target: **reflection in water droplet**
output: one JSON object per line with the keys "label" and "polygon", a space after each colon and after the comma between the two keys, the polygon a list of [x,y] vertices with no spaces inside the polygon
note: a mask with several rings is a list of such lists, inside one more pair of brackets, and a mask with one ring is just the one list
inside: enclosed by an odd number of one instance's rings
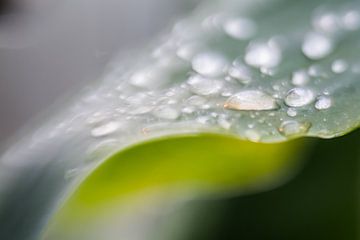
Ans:
{"label": "reflection in water droplet", "polygon": [[258,90],[244,90],[246,91],[239,92],[227,99],[227,100],[224,105],[224,108],[228,109],[239,110],[271,110],[279,108],[274,98],[263,92]]}
{"label": "reflection in water droplet", "polygon": [[267,68],[272,68],[278,66],[282,59],[282,55],[281,50],[277,45],[268,43],[253,43],[251,44],[250,44],[246,51],[245,56],[245,62],[250,65],[255,67],[262,68],[260,67]]}
{"label": "reflection in water droplet", "polygon": [[208,53],[202,53],[195,56],[192,60],[192,69],[202,75],[209,77],[217,77],[223,75],[225,70],[227,66],[227,62],[225,58],[221,55],[216,53],[206,52]]}
{"label": "reflection in water droplet", "polygon": [[294,88],[290,90],[285,98],[285,102],[288,106],[293,107],[301,107],[309,104],[313,101],[315,97],[313,92],[309,89],[303,88]]}
{"label": "reflection in water droplet", "polygon": [[314,32],[311,32],[306,35],[302,46],[302,50],[305,56],[306,56],[311,59],[316,60],[321,59],[325,57],[331,53],[334,49],[334,44],[332,40],[328,37],[322,34]]}
{"label": "reflection in water droplet", "polygon": [[330,108],[332,104],[332,102],[331,98],[324,96],[320,96],[317,100],[315,104],[315,108],[319,110],[322,110]]}
{"label": "reflection in water droplet", "polygon": [[92,129],[91,134],[94,137],[101,137],[106,136],[115,132],[120,128],[120,123],[116,122],[110,122],[103,125]]}
{"label": "reflection in water droplet", "polygon": [[223,82],[219,80],[211,79],[203,77],[199,75],[195,75],[195,76],[190,77],[188,81],[187,82],[190,86],[191,91],[197,94],[202,95],[211,95],[219,93],[223,86]]}
{"label": "reflection in water droplet", "polygon": [[348,68],[349,67],[347,62],[346,61],[342,59],[337,59],[339,60],[336,60],[332,63],[331,68],[334,73],[339,73],[337,74],[345,72]]}
{"label": "reflection in water droplet", "polygon": [[292,76],[292,80],[291,80],[293,85],[300,86],[302,86],[309,82],[309,77],[307,73],[307,71],[303,70],[298,70],[300,71],[295,71]]}
{"label": "reflection in water droplet", "polygon": [[255,35],[257,29],[256,25],[252,20],[244,18],[236,18],[232,19],[226,20],[223,27],[225,32],[230,36],[236,39],[243,40],[249,39]]}
{"label": "reflection in water droplet", "polygon": [[286,121],[282,123],[278,130],[283,135],[287,137],[291,137],[303,135],[303,134],[307,133],[311,126],[311,123],[307,122],[300,122],[302,123],[295,121]]}

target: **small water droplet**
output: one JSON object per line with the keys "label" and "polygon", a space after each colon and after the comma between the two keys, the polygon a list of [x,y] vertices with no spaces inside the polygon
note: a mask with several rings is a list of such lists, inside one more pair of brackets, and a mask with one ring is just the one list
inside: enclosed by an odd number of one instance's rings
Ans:
{"label": "small water droplet", "polygon": [[171,107],[167,106],[160,106],[153,110],[153,115],[159,118],[171,120],[174,120],[178,118],[180,114],[179,113],[177,110]]}
{"label": "small water droplet", "polygon": [[246,51],[245,58],[245,62],[250,65],[259,68],[263,67],[266,68],[272,68],[278,66],[282,59],[282,54],[281,50],[277,45],[268,43],[254,43],[250,44]]}
{"label": "small water droplet", "polygon": [[297,116],[297,112],[295,108],[289,108],[287,111],[287,115],[291,117],[293,117]]}
{"label": "small water droplet", "polygon": [[336,32],[339,28],[339,17],[335,14],[331,12],[325,12],[327,13],[323,13],[316,15],[313,21],[313,24],[314,28],[320,31],[325,32],[332,33]]}
{"label": "small water droplet", "polygon": [[309,77],[306,70],[298,70],[300,71],[295,71],[292,76],[292,78],[291,80],[293,85],[298,86],[302,86],[309,82]]}
{"label": "small water droplet", "polygon": [[345,29],[352,31],[354,31],[360,29],[360,14],[359,12],[354,10],[349,10],[351,11],[346,12],[342,18],[342,22]]}
{"label": "small water droplet", "polygon": [[228,73],[230,77],[231,77],[238,80],[238,81],[242,83],[247,84],[252,81],[252,76],[251,72],[249,68],[243,65],[236,65],[238,66],[233,66],[230,68],[229,69]]}
{"label": "small water droplet", "polygon": [[233,95],[229,98],[227,100],[224,105],[224,108],[228,109],[239,110],[271,110],[279,108],[274,98],[263,92],[258,90],[244,90],[246,91],[239,92]]}
{"label": "small water droplet", "polygon": [[227,66],[227,62],[225,58],[221,55],[217,53],[209,52],[205,52],[207,53],[202,53],[195,56],[192,60],[192,68],[197,72],[202,75],[209,77],[217,77],[223,75],[225,70]]}
{"label": "small water droplet", "polygon": [[206,78],[199,75],[195,75],[195,76],[190,77],[188,81],[187,82],[190,86],[191,91],[197,94],[207,96],[205,95],[209,95],[218,94],[219,93],[223,86],[223,82],[219,80]]}
{"label": "small water droplet", "polygon": [[117,131],[120,127],[121,126],[119,122],[112,122],[114,121],[107,123],[98,127],[92,129],[91,134],[94,137],[101,137],[109,135]]}
{"label": "small water droplet", "polygon": [[225,32],[230,36],[236,39],[242,40],[246,40],[249,39],[255,35],[257,28],[255,23],[250,19],[244,18],[239,18],[241,17],[237,18],[230,19],[226,21],[225,22],[223,27]]}
{"label": "small water droplet", "polygon": [[248,140],[255,142],[259,142],[261,140],[261,136],[256,130],[252,129],[249,129],[245,131],[245,135]]}
{"label": "small water droplet", "polygon": [[293,88],[288,92],[286,97],[285,98],[285,102],[288,106],[293,107],[301,107],[309,104],[313,101],[315,97],[313,92],[309,89],[303,88]]}
{"label": "small water droplet", "polygon": [[319,96],[315,104],[315,108],[319,110],[322,110],[330,108],[332,104],[332,102],[331,98],[324,96]]}
{"label": "small water droplet", "polygon": [[308,132],[311,126],[311,123],[307,122],[302,122],[294,121],[290,120],[292,121],[285,121],[280,125],[279,129],[278,129],[281,134],[287,137],[291,137],[298,136],[302,135]]}
{"label": "small water droplet", "polygon": [[348,68],[349,67],[347,62],[346,61],[342,59],[337,59],[339,60],[336,60],[332,63],[331,68],[333,72],[339,74],[345,72]]}
{"label": "small water droplet", "polygon": [[203,97],[194,95],[187,99],[187,101],[186,101],[188,105],[197,106],[201,106],[206,104],[207,102],[208,101],[204,98]]}
{"label": "small water droplet", "polygon": [[184,107],[182,110],[182,112],[186,114],[190,114],[194,112],[195,112],[195,108],[193,107]]}
{"label": "small water droplet", "polygon": [[323,58],[329,55],[334,49],[334,42],[328,37],[326,35],[314,32],[309,32],[311,33],[306,34],[302,47],[302,52],[303,50],[304,55],[313,60],[318,60]]}

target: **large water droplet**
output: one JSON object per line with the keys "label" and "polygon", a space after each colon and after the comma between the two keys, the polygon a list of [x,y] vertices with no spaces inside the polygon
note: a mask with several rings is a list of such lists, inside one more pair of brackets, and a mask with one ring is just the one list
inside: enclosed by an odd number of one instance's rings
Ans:
{"label": "large water droplet", "polygon": [[195,75],[195,76],[190,77],[188,81],[187,82],[190,86],[191,91],[197,94],[202,95],[211,95],[219,93],[223,86],[223,82],[219,80],[211,79],[203,77],[199,75]]}
{"label": "large water droplet", "polygon": [[243,65],[238,65],[230,67],[228,72],[229,76],[233,78],[238,80],[238,81],[242,83],[247,84],[250,82],[251,82],[252,78],[251,72],[249,68]]}
{"label": "large water droplet", "polygon": [[307,122],[289,121],[285,121],[280,125],[279,129],[278,129],[281,134],[287,137],[293,137],[302,135],[306,133],[307,133],[311,126],[311,123]]}
{"label": "large water droplet", "polygon": [[224,105],[225,109],[242,110],[271,110],[279,108],[274,98],[263,92],[258,90],[244,90],[246,91],[238,92],[239,93],[233,95],[229,98],[227,100]]}
{"label": "large water droplet", "polygon": [[262,67],[265,68],[272,68],[278,66],[282,59],[282,54],[281,50],[276,44],[268,43],[254,43],[250,44],[246,51],[245,60],[246,63],[252,66],[260,68]]}
{"label": "large water droplet", "polygon": [[230,19],[226,21],[225,22],[223,28],[224,26],[224,31],[230,36],[236,39],[243,40],[249,39],[255,35],[257,29],[256,25],[252,20],[244,18],[233,18],[235,19]]}
{"label": "large water droplet", "polygon": [[294,88],[290,90],[285,98],[285,102],[288,106],[293,107],[301,107],[309,104],[313,101],[315,97],[313,92],[309,89],[303,88]]}
{"label": "large water droplet", "polygon": [[306,35],[302,46],[302,50],[305,55],[306,56],[311,59],[316,60],[321,59],[325,57],[331,53],[334,49],[334,44],[333,40],[326,36],[326,35],[314,32],[311,32]]}
{"label": "large water droplet", "polygon": [[195,56],[192,60],[192,66],[195,71],[202,75],[209,77],[217,77],[223,75],[225,70],[227,66],[227,62],[225,58],[221,55],[216,53],[208,52],[206,53],[202,53]]}
{"label": "large water droplet", "polygon": [[322,110],[330,108],[332,104],[332,102],[331,98],[330,98],[326,96],[319,96],[315,104],[315,108],[319,110]]}

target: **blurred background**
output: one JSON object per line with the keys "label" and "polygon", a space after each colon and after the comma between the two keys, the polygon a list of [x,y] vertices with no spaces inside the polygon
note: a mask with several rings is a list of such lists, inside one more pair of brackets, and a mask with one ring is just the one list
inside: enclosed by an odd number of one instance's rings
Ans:
{"label": "blurred background", "polygon": [[124,0],[1,0],[0,4],[0,144],[12,135],[23,125],[40,112],[47,108],[66,92],[73,91],[81,84],[93,81],[101,76],[107,64],[120,52],[146,45],[175,20],[182,16],[186,11],[193,8],[201,0],[140,0],[136,1]]}

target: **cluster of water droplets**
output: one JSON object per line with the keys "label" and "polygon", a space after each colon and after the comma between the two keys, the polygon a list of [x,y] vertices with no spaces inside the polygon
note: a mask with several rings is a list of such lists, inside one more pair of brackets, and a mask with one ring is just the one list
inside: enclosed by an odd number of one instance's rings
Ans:
{"label": "cluster of water droplets", "polygon": [[333,54],[344,39],[350,34],[358,34],[360,27],[360,12],[353,8],[347,7],[340,11],[326,10],[322,7],[314,10],[306,26],[292,28],[272,34],[263,34],[266,20],[257,20],[242,14],[223,12],[204,13],[179,21],[169,33],[162,38],[161,44],[151,49],[150,54],[138,56],[141,61],[134,63],[114,62],[111,69],[99,85],[87,90],[64,115],[74,116],[64,122],[52,123],[50,134],[48,128],[43,131],[50,138],[67,133],[77,134],[87,132],[83,139],[92,139],[84,144],[90,156],[97,158],[95,153],[104,154],[139,141],[157,136],[183,133],[208,132],[232,134],[256,142],[274,142],[305,135],[328,137],[336,135],[331,129],[342,130],[350,118],[346,115],[341,121],[328,121],[328,114],[336,105],[338,100],[335,94],[342,76],[347,73],[360,74],[360,63],[346,57],[336,58]]}
{"label": "cluster of water droplets", "polygon": [[[165,39],[161,45],[156,47],[144,63],[122,74],[111,73],[105,81],[111,82],[104,91],[111,95],[108,100],[113,102],[115,109],[110,110],[117,113],[109,117],[105,113],[97,112],[89,117],[90,134],[97,139],[110,135],[125,136],[133,131],[146,136],[176,132],[204,130],[236,134],[252,141],[279,141],[285,138],[306,135],[314,124],[307,117],[316,111],[320,112],[330,110],[336,100],[327,89],[321,89],[324,79],[349,71],[351,63],[344,59],[336,59],[328,64],[329,72],[318,66],[315,62],[327,57],[333,53],[345,32],[356,31],[360,28],[360,17],[359,12],[351,9],[338,13],[316,9],[310,22],[312,26],[302,33],[302,41],[298,46],[302,54],[298,57],[313,63],[306,67],[292,70],[292,74],[284,76],[278,73],[285,61],[286,57],[293,46],[291,35],[278,35],[263,37],[258,34],[261,24],[250,18],[231,14],[217,13],[205,16],[200,25],[190,19],[180,21]],[[240,46],[231,54],[218,45],[214,45],[213,39],[218,43]],[[98,118],[98,121],[92,122],[92,118]],[[118,84],[115,88],[113,84]]]}

